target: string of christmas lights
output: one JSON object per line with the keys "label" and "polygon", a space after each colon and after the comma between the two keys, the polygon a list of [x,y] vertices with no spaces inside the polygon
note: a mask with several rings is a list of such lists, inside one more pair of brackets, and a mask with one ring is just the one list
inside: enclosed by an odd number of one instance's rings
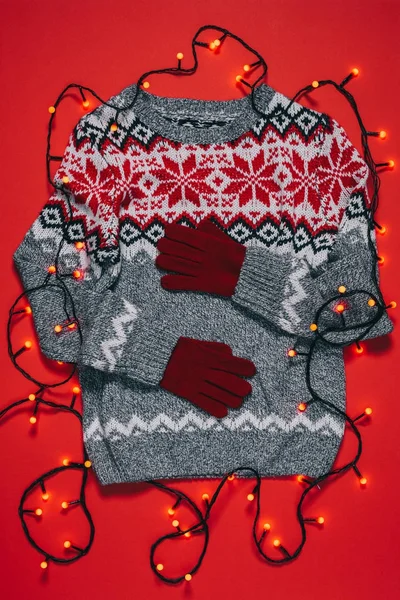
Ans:
{"label": "string of christmas lights", "polygon": [[[173,531],[157,539],[150,549],[150,566],[159,579],[168,583],[190,581],[201,565],[207,549],[209,540],[208,519],[219,495],[225,484],[233,480],[237,474],[248,470],[256,479],[256,484],[247,497],[248,502],[257,502],[252,531],[255,544],[259,552],[269,564],[289,563],[299,555],[306,541],[307,535],[306,526],[311,523],[323,527],[324,516],[303,516],[303,505],[309,493],[324,481],[353,469],[363,488],[367,483],[357,465],[362,453],[362,438],[356,422],[369,419],[373,409],[367,406],[363,413],[353,418],[330,402],[320,397],[311,386],[311,371],[312,359],[318,339],[327,344],[344,347],[355,343],[357,353],[362,354],[363,348],[359,342],[381,317],[385,309],[397,307],[395,302],[385,303],[377,281],[374,262],[372,266],[372,276],[378,291],[378,297],[367,290],[359,289],[348,292],[344,285],[338,285],[338,293],[318,308],[309,327],[314,333],[308,352],[302,352],[295,346],[287,351],[288,359],[299,360],[305,357],[306,381],[311,399],[298,405],[298,410],[301,414],[314,402],[319,402],[345,421],[349,425],[357,440],[357,449],[352,460],[314,479],[300,475],[295,479],[304,486],[297,507],[297,518],[302,538],[295,550],[289,551],[277,537],[271,543],[276,555],[271,555],[265,551],[265,539],[271,535],[271,523],[265,522],[260,529],[258,524],[261,510],[261,478],[257,470],[249,466],[240,466],[227,473],[221,480],[211,498],[208,493],[203,493],[201,508],[183,492],[154,480],[146,481],[158,489],[174,495],[176,500],[166,513],[172,520]],[[30,544],[42,555],[41,568],[46,569],[51,561],[57,563],[69,563],[80,559],[88,553],[94,540],[95,527],[86,503],[86,485],[91,464],[83,444],[83,462],[74,462],[64,458],[63,463],[35,479],[23,492],[18,511],[23,530]],[[37,487],[41,488],[43,502],[47,502],[50,496],[44,482],[69,469],[82,471],[82,478],[79,498],[61,502],[63,510],[68,510],[69,506],[79,504],[89,524],[89,540],[83,546],[69,540],[64,541],[64,548],[70,553],[68,557],[54,556],[39,545],[31,536],[25,516],[31,514],[41,517],[44,510],[25,506],[30,492]],[[111,126],[112,131],[118,130],[118,115],[133,106],[140,86],[146,89],[151,85],[146,79],[149,75],[165,73],[183,75],[195,73],[198,66],[196,46],[204,47],[216,53],[220,50],[225,39],[231,37],[257,57],[256,61],[243,66],[243,73],[252,74],[258,67],[262,67],[262,74],[252,85],[241,75],[237,75],[235,81],[252,89],[250,95],[253,109],[263,116],[254,101],[254,91],[258,83],[266,75],[268,67],[262,56],[239,37],[225,29],[212,25],[205,25],[199,29],[192,40],[193,68],[182,69],[183,52],[177,53],[178,66],[145,72],[137,82],[136,94],[130,105],[123,108],[113,106],[100,98],[92,89],[76,84],[69,84],[61,93],[54,104],[47,109],[51,115],[48,127],[46,161],[48,182],[65,195],[72,220],[72,212],[69,195],[62,185],[57,187],[50,177],[50,161],[61,161],[63,157],[50,154],[52,122],[59,104],[69,88],[77,88],[82,98],[82,105],[85,110],[91,105],[85,95],[84,90],[104,104],[116,109],[115,121]],[[64,235],[53,264],[49,266],[48,273],[42,285],[25,290],[16,300],[10,309],[7,327],[8,351],[14,366],[38,388],[26,398],[13,402],[0,412],[0,419],[14,408],[32,402],[33,410],[29,421],[34,427],[41,405],[72,414],[82,423],[82,416],[74,407],[80,389],[78,385],[72,388],[72,401],[68,404],[61,404],[46,400],[43,396],[45,390],[66,384],[73,377],[77,364],[73,365],[71,373],[64,381],[53,384],[45,384],[38,381],[17,363],[17,358],[33,348],[33,342],[28,340],[14,353],[11,342],[11,327],[17,315],[30,315],[32,311],[30,305],[18,310],[14,309],[21,298],[45,287],[63,289],[65,309],[68,295],[74,318],[67,327],[78,329],[82,343],[82,334],[75,310],[73,299],[62,278],[70,276],[79,279],[82,274],[78,271],[65,275],[58,274],[58,257],[65,239]],[[367,131],[363,123],[354,96],[344,87],[359,74],[359,69],[355,68],[338,84],[330,79],[313,82],[298,91],[287,108],[303,93],[309,93],[325,85],[331,85],[346,98],[355,112],[361,131],[364,156],[372,176],[374,191],[370,208],[366,213],[370,232],[375,228],[382,235],[387,229],[374,220],[374,214],[377,208],[380,179],[376,169],[380,167],[394,168],[394,160],[375,163],[371,155],[367,137],[372,136],[384,140],[387,135],[385,131]],[[204,541],[197,564],[187,573],[180,577],[167,577],[162,573],[166,565],[155,560],[156,551],[165,540],[182,537],[190,538],[203,533]],[[368,305],[376,308],[370,320],[354,325],[345,325],[346,297],[363,294]],[[181,502],[186,502],[195,514],[197,521],[187,529],[182,529],[176,513]],[[325,310],[329,310],[333,301],[336,312],[341,316],[339,327],[321,327],[321,318]],[[341,343],[330,340],[328,334],[365,328],[349,341]],[[222,34],[211,42],[205,42],[198,39],[201,33],[209,28]],[[369,237],[368,241],[371,252],[379,265],[384,264],[384,258],[377,255],[373,240]],[[85,244],[83,240],[76,243],[77,250],[83,248]],[[51,277],[57,280],[57,284],[48,283]]]}

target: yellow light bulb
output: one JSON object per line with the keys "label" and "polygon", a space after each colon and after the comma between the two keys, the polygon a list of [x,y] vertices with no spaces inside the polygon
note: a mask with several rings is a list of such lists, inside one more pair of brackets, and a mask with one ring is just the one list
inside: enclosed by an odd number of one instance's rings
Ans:
{"label": "yellow light bulb", "polygon": [[379,133],[380,140],[381,139],[385,139],[387,135],[386,131],[382,130]]}
{"label": "yellow light bulb", "polygon": [[216,47],[220,46],[221,42],[219,39],[215,39],[214,42],[214,46]]}
{"label": "yellow light bulb", "polygon": [[209,500],[209,495],[206,493],[205,492],[202,496],[202,498],[205,502],[205,500]]}
{"label": "yellow light bulb", "polygon": [[365,414],[369,416],[371,415],[373,411],[372,412],[372,408],[368,407],[367,407],[364,412],[365,412]]}
{"label": "yellow light bulb", "polygon": [[112,132],[113,131],[115,131],[119,128],[118,127],[116,123],[113,123],[110,128]]}
{"label": "yellow light bulb", "polygon": [[37,418],[35,416],[31,416],[29,420],[31,424],[35,424],[37,422]]}
{"label": "yellow light bulb", "polygon": [[35,394],[31,393],[33,394],[29,394],[28,398],[30,401],[34,401],[36,398]]}
{"label": "yellow light bulb", "polygon": [[63,176],[62,179],[63,183],[67,184],[69,181],[69,180],[68,176]]}
{"label": "yellow light bulb", "polygon": [[248,72],[250,69],[250,65],[246,64],[243,66],[243,70],[246,72]]}
{"label": "yellow light bulb", "polygon": [[27,314],[31,314],[32,312],[32,310],[30,306],[26,306],[28,307],[25,307],[25,311]]}
{"label": "yellow light bulb", "polygon": [[317,324],[313,323],[312,323],[309,328],[310,328],[311,331],[316,331],[317,329]]}
{"label": "yellow light bulb", "polygon": [[158,571],[162,571],[164,569],[164,565],[160,563],[158,564],[157,564],[156,568]]}
{"label": "yellow light bulb", "polygon": [[143,83],[143,87],[147,89],[150,87],[150,83],[148,81],[144,81]]}
{"label": "yellow light bulb", "polygon": [[249,501],[253,501],[254,499],[254,495],[251,493],[247,495],[247,500]]}
{"label": "yellow light bulb", "polygon": [[25,348],[30,349],[32,346],[32,342],[28,340],[24,343]]}
{"label": "yellow light bulb", "polygon": [[56,271],[56,267],[54,265],[50,265],[48,268],[48,272],[53,273],[57,272]]}
{"label": "yellow light bulb", "polygon": [[67,509],[69,505],[68,502],[64,501],[61,503],[61,507],[64,509]]}
{"label": "yellow light bulb", "polygon": [[209,48],[212,50],[216,49],[215,48],[215,46],[214,42],[212,42],[209,44]]}
{"label": "yellow light bulb", "polygon": [[185,575],[185,579],[186,581],[190,581],[192,579],[192,575],[188,573],[188,574]]}
{"label": "yellow light bulb", "polygon": [[311,85],[313,86],[311,87],[317,88],[319,86],[319,82],[316,80],[314,80]]}
{"label": "yellow light bulb", "polygon": [[46,492],[42,494],[42,499],[43,501],[47,501],[49,498],[49,494]]}
{"label": "yellow light bulb", "polygon": [[83,106],[83,107],[87,108],[89,105],[90,104],[88,100],[85,100],[82,102]]}
{"label": "yellow light bulb", "polygon": [[264,523],[263,527],[265,531],[269,531],[271,529],[271,525],[268,523]]}
{"label": "yellow light bulb", "polygon": [[346,291],[346,287],[344,285],[340,285],[338,288],[338,291],[341,293],[345,293]]}
{"label": "yellow light bulb", "polygon": [[367,303],[369,306],[373,307],[376,303],[376,301],[374,299],[370,298]]}
{"label": "yellow light bulb", "polygon": [[68,466],[70,461],[68,460],[70,459],[65,458],[62,462],[63,466]]}
{"label": "yellow light bulb", "polygon": [[304,412],[305,411],[307,407],[306,403],[302,402],[297,406],[297,407],[300,412]]}
{"label": "yellow light bulb", "polygon": [[75,242],[75,245],[77,249],[81,249],[85,246],[84,242],[80,241],[76,241],[78,242]]}
{"label": "yellow light bulb", "polygon": [[273,544],[275,547],[279,547],[281,544],[280,540],[279,539],[275,539],[273,542]]}
{"label": "yellow light bulb", "polygon": [[395,308],[397,307],[397,303],[395,301],[391,301],[388,306],[390,308]]}
{"label": "yellow light bulb", "polygon": [[50,113],[54,113],[56,109],[55,108],[54,106],[50,106],[48,109],[49,114]]}
{"label": "yellow light bulb", "polygon": [[86,460],[84,463],[84,465],[86,468],[90,468],[92,466],[92,462],[90,460]]}
{"label": "yellow light bulb", "polygon": [[387,165],[391,168],[394,167],[395,164],[394,159],[393,161],[392,159],[388,161],[389,164]]}
{"label": "yellow light bulb", "polygon": [[234,478],[235,477],[234,474],[230,474],[232,475],[229,475],[227,479],[230,481],[232,481]]}
{"label": "yellow light bulb", "polygon": [[236,82],[241,82],[242,78],[240,75],[237,75],[235,79],[236,79]]}
{"label": "yellow light bulb", "polygon": [[167,511],[170,516],[173,516],[175,514],[175,510],[173,508],[169,508],[168,511]]}
{"label": "yellow light bulb", "polygon": [[74,270],[73,272],[73,276],[76,280],[77,279],[81,278],[82,274],[80,270]]}
{"label": "yellow light bulb", "polygon": [[35,511],[35,513],[37,516],[41,516],[43,512],[41,508],[37,508]]}
{"label": "yellow light bulb", "polygon": [[54,329],[55,332],[58,333],[62,331],[62,326],[58,324],[58,325],[55,326]]}
{"label": "yellow light bulb", "polygon": [[40,566],[42,569],[46,569],[48,567],[48,563],[46,561],[42,561],[40,564]]}
{"label": "yellow light bulb", "polygon": [[179,521],[175,519],[175,520],[172,521],[172,525],[175,527],[178,527],[179,525]]}
{"label": "yellow light bulb", "polygon": [[359,69],[357,68],[353,68],[351,73],[352,73],[353,76],[358,76],[359,72]]}
{"label": "yellow light bulb", "polygon": [[179,52],[178,54],[177,52],[177,58],[178,60],[182,60],[184,56],[183,53]]}
{"label": "yellow light bulb", "polygon": [[191,532],[186,532],[185,534],[184,532],[184,537],[188,538],[191,537]]}
{"label": "yellow light bulb", "polygon": [[317,520],[318,524],[324,524],[324,517],[318,517]]}
{"label": "yellow light bulb", "polygon": [[72,388],[72,392],[75,394],[79,394],[80,392],[81,391],[79,386],[75,386]]}
{"label": "yellow light bulb", "polygon": [[290,349],[288,352],[288,356],[291,357],[297,356],[296,355],[297,353],[295,349]]}
{"label": "yellow light bulb", "polygon": [[362,486],[365,486],[367,483],[367,479],[365,477],[361,477],[359,481]]}
{"label": "yellow light bulb", "polygon": [[70,548],[71,546],[71,542],[67,540],[67,541],[64,542],[64,547],[66,548]]}

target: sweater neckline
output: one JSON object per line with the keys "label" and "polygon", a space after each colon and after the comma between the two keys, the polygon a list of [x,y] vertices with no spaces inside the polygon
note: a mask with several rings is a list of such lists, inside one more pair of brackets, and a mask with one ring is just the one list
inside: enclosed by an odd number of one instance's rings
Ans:
{"label": "sweater neckline", "polygon": [[[253,109],[250,94],[238,99],[218,100],[207,100],[195,98],[162,96],[151,93],[139,87],[133,110],[135,111],[140,121],[154,132],[167,139],[183,143],[201,143],[208,144],[230,142],[247,133],[265,118]],[[254,89],[254,98],[256,106],[265,114],[269,114],[272,99],[278,92],[267,84],[262,83]],[[134,93],[138,84],[132,84],[131,88]]]}

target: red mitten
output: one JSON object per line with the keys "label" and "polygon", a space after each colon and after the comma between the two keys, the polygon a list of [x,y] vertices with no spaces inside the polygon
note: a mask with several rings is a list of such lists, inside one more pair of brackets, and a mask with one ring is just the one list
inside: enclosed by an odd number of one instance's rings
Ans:
{"label": "red mitten", "polygon": [[181,336],[178,341],[172,353],[159,385],[169,391],[190,401],[212,415],[221,418],[228,414],[228,407],[237,408],[241,406],[244,396],[248,395],[252,389],[251,384],[242,378],[253,376],[256,371],[254,363],[248,359],[233,355],[232,351],[229,345],[218,342],[209,342]]}
{"label": "red mitten", "polygon": [[159,268],[178,273],[161,276],[160,283],[164,289],[173,290],[186,290],[207,292],[229,297],[234,293],[246,252],[246,247],[232,239],[209,221],[205,221],[197,230],[178,224],[167,224],[165,228],[165,236],[158,241],[157,247],[160,252],[156,259],[155,263]]}

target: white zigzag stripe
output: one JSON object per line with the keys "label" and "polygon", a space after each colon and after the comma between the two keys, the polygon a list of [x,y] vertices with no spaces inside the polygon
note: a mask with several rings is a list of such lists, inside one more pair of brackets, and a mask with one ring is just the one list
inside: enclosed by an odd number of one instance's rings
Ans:
{"label": "white zigzag stripe", "polygon": [[289,433],[293,431],[304,432],[309,431],[326,435],[333,433],[340,437],[343,432],[343,426],[331,416],[327,414],[315,421],[310,420],[306,415],[299,414],[290,421],[285,420],[277,415],[271,414],[261,419],[247,410],[236,417],[226,417],[219,419],[212,416],[204,417],[195,412],[191,411],[180,419],[176,420],[163,413],[151,420],[147,421],[135,414],[131,418],[125,425],[112,417],[105,425],[101,425],[97,416],[85,431],[84,435],[85,441],[93,438],[97,439],[108,438],[118,439],[122,436],[128,437],[134,435],[159,432],[164,433],[169,430],[176,433],[184,429],[188,431],[198,430],[209,430],[213,429],[217,431],[228,430],[232,431],[239,430],[245,431],[254,430],[275,432],[278,428],[281,432]]}
{"label": "white zigzag stripe", "polygon": [[307,298],[307,293],[302,285],[301,280],[309,274],[309,269],[306,263],[303,263],[302,268],[298,266],[289,274],[284,294],[284,300],[283,307],[287,316],[287,321],[295,325],[299,323],[301,320],[295,309],[295,305],[300,303]]}
{"label": "white zigzag stripe", "polygon": [[97,367],[103,367],[106,362],[109,370],[112,371],[115,369],[116,362],[122,353],[124,345],[127,341],[127,334],[130,330],[129,324],[133,323],[138,318],[138,309],[124,298],[123,299],[126,310],[127,311],[111,319],[112,327],[116,335],[113,337],[103,341],[100,346],[106,361],[100,359],[92,366]]}

